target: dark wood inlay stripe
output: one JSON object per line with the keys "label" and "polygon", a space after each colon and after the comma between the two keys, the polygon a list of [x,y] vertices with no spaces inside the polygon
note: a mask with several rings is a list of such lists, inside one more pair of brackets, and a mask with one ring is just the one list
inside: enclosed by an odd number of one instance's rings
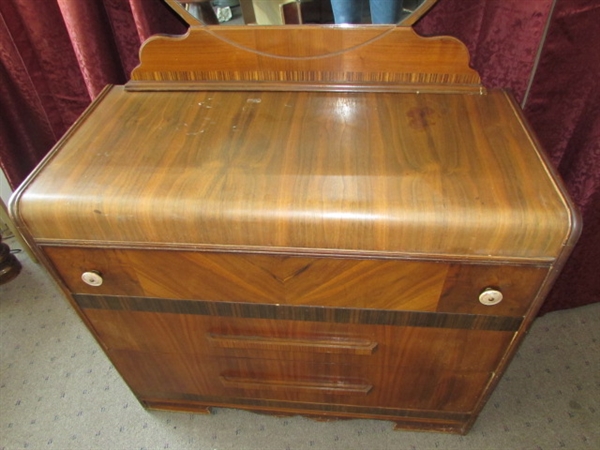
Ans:
{"label": "dark wood inlay stripe", "polygon": [[150,312],[199,315],[228,317],[269,319],[378,325],[426,327],[502,331],[517,331],[522,321],[522,317],[513,317],[452,313],[341,308],[278,305],[190,300],[172,300],[157,298],[75,294],[74,297],[79,306],[84,309],[124,310]]}

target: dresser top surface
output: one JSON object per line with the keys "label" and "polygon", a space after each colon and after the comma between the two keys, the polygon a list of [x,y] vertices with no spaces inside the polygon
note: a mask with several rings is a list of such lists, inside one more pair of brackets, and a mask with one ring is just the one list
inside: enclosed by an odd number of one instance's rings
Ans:
{"label": "dresser top surface", "polygon": [[63,240],[125,243],[144,243],[390,253],[549,260],[555,257],[569,235],[573,215],[511,99],[501,90],[482,95],[442,94],[295,92],[125,92],[121,86],[107,89],[48,157],[20,193],[19,216],[36,240]]}

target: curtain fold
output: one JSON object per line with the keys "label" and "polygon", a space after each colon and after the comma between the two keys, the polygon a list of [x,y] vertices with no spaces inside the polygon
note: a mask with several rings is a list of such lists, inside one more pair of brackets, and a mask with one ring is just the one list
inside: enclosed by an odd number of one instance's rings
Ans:
{"label": "curtain fold", "polygon": [[100,2],[76,2],[69,0],[57,0],[68,35],[76,57],[78,66],[87,89],[90,99],[95,98],[104,87],[113,80],[126,80],[125,73],[110,25],[104,5]]}
{"label": "curtain fold", "polygon": [[553,163],[558,169],[574,201],[580,209],[583,221],[583,232],[573,254],[543,307],[542,312],[572,307],[600,301],[600,216],[600,26],[600,5],[597,0],[559,0],[556,5],[552,20],[525,110],[526,115]]}
{"label": "curtain fold", "polygon": [[159,32],[182,35],[187,28],[161,0],[47,0],[43,2],[33,2],[29,0],[1,0],[0,5],[0,154],[0,165],[13,189],[17,187],[97,95],[108,84],[121,84],[126,82],[130,72],[138,63],[138,51],[142,42],[150,35]]}
{"label": "curtain fold", "polygon": [[86,89],[77,67],[77,62],[65,28],[57,25],[63,22],[57,3],[48,3],[42,16],[38,14],[32,2],[15,3],[5,1],[0,3],[0,101],[2,105],[0,112],[0,162],[12,187],[16,187],[80,113],[89,101]]}
{"label": "curtain fold", "polygon": [[600,177],[600,92],[598,79],[600,74],[600,5],[597,0],[533,0],[525,2],[518,0],[439,0],[439,2],[415,28],[422,35],[452,35],[464,41],[471,53],[471,65],[481,74],[484,86],[505,88],[512,91],[518,101],[522,101],[531,81],[531,87],[523,110],[533,129],[565,183],[583,218],[583,233],[572,255],[542,308],[541,313],[600,301]]}
{"label": "curtain fold", "polygon": [[[597,0],[440,0],[414,28],[422,35],[452,35],[465,42],[471,53],[471,64],[481,75],[485,86],[509,88],[520,103],[528,95],[523,110],[582,213],[584,224],[582,237],[543,308],[543,312],[600,301],[600,204],[600,96],[598,82],[600,62],[600,5]],[[123,84],[137,63],[140,44],[154,33],[184,34],[186,27],[161,0],[46,0],[42,2],[27,0],[1,0],[0,8],[0,164],[13,188],[17,187],[106,84]],[[549,22],[547,38],[543,39]]]}
{"label": "curtain fold", "polygon": [[492,88],[499,87],[511,90],[517,100],[521,102],[525,95],[552,6],[552,0],[473,0],[469,1],[459,0],[440,0],[433,8],[415,27],[418,33],[426,36],[443,34],[456,37],[466,44],[471,54],[471,65],[478,70],[485,86]]}

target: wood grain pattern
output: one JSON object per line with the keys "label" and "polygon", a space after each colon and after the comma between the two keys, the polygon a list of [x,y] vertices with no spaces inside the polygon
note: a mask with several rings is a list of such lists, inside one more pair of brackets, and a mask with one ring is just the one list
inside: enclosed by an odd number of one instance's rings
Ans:
{"label": "wood grain pattern", "polygon": [[311,336],[278,337],[266,336],[257,336],[253,333],[239,334],[239,332],[234,334],[207,333],[207,339],[210,346],[217,348],[223,348],[239,350],[252,350],[256,349],[274,351],[302,351],[314,353],[337,353],[361,355],[371,355],[377,348],[377,342],[369,339],[335,335],[324,335],[322,332]]}
{"label": "wood grain pattern", "polygon": [[[536,267],[500,265],[494,267],[475,265],[462,265],[456,264],[451,266],[437,307],[437,311],[471,314],[488,314],[512,316],[524,316],[531,309],[532,304],[549,273],[550,267]],[[485,288],[491,288],[499,290],[503,295],[503,299],[501,303],[491,306],[482,305],[477,299]]]}
{"label": "wood grain pattern", "polygon": [[[328,306],[393,310],[431,311],[512,316],[524,316],[548,273],[549,267],[494,265],[468,265],[396,260],[324,258],[163,250],[103,249],[44,246],[44,251],[71,291],[75,293],[127,295],[174,299],[190,299],[271,304]],[[478,301],[479,294],[486,288],[500,289],[505,298],[499,305],[485,306]],[[101,286],[91,286],[83,282],[81,275],[89,270],[102,274],[104,282]]]}
{"label": "wood grain pattern", "polygon": [[570,236],[573,214],[522,123],[516,119],[511,99],[498,90],[483,96],[454,95],[356,94],[293,92],[183,92],[123,93],[122,88],[113,88],[93,107],[93,117],[85,117],[40,170],[34,181],[24,187],[16,214],[40,243],[56,240],[108,243],[216,245],[231,249],[238,247],[290,251],[377,252],[395,254],[491,260],[552,261]]}
{"label": "wood grain pattern", "polygon": [[[178,354],[196,354],[210,356],[264,359],[287,359],[352,364],[391,365],[401,364],[407,353],[424,360],[435,358],[436,364],[448,368],[459,364],[462,369],[472,371],[481,367],[490,368],[499,362],[498,348],[506,345],[513,338],[514,330],[500,331],[493,330],[444,327],[444,323],[433,323],[429,326],[389,325],[302,321],[275,319],[232,317],[124,310],[104,310],[87,308],[84,313],[90,320],[101,341],[108,349],[115,349]],[[214,335],[227,337],[233,345],[221,345],[214,340]],[[277,342],[277,345],[248,346],[245,342],[251,339],[255,342]],[[321,351],[313,351],[314,346],[321,346]]]}
{"label": "wood grain pattern", "polygon": [[403,311],[368,309],[295,306],[276,304],[261,304],[222,302],[191,300],[177,300],[141,297],[126,297],[99,295],[75,294],[74,299],[79,307],[85,309],[115,310],[168,313],[219,317],[288,320],[310,322],[404,326],[503,331],[517,331],[523,321],[522,317],[464,314],[418,311]]}
{"label": "wood grain pattern", "polygon": [[[320,403],[327,402],[327,395],[358,395],[346,401],[350,404],[467,412],[481,392],[501,358],[504,349],[513,338],[513,332],[433,328],[311,323],[261,319],[237,319],[126,311],[88,310],[86,314],[110,354],[116,356],[118,363],[127,358],[131,363],[116,366],[138,395],[155,397],[171,389],[173,393],[185,393],[197,395],[217,395]],[[300,338],[321,340],[324,333],[344,339],[372,340],[378,342],[377,351],[371,354],[341,354],[333,350],[329,355],[300,346],[269,348],[254,348],[210,346],[210,334],[234,335],[294,341]],[[341,392],[331,386],[334,379],[340,382]],[[467,383],[477,380],[466,392]],[[145,365],[157,367],[153,369],[143,369]],[[256,393],[265,390],[265,395]]]}
{"label": "wood grain pattern", "polygon": [[[205,359],[195,355],[185,355],[185,359],[180,355],[153,353],[142,353],[123,350],[108,351],[108,354],[120,370],[121,375],[139,396],[169,399],[181,394],[220,396],[221,400],[236,403],[238,398],[277,400],[292,402],[320,404],[329,403],[457,412],[470,412],[479,396],[491,377],[491,373],[479,372],[460,372],[416,366],[406,366],[394,368],[365,365],[354,366],[271,360],[265,361],[239,358]],[[322,389],[307,390],[291,389],[275,389],[255,384],[228,385],[221,382],[221,375],[250,380],[266,380],[269,385],[300,383],[322,385]],[[350,384],[352,379],[346,378],[348,372],[356,376],[354,383],[373,386],[367,394],[346,392],[343,399],[338,393],[329,391],[325,388],[327,380],[348,380],[343,382]]]}
{"label": "wood grain pattern", "polygon": [[[450,90],[455,88],[479,93],[482,89],[478,73],[469,67],[469,56],[466,47],[456,39],[448,37],[422,38],[411,29],[387,26],[353,27],[299,26],[192,27],[184,37],[154,37],[145,42],[140,53],[141,63],[132,73],[127,89],[180,89],[182,84],[194,83],[195,88],[210,88],[210,83],[214,82],[243,85],[247,88],[256,83],[284,83],[287,90],[300,88],[304,85],[342,85],[347,89],[363,85],[390,85],[402,90]],[[151,82],[161,82],[160,86]]]}
{"label": "wood grain pattern", "polygon": [[[393,420],[404,426],[466,433],[512,357],[581,231],[576,211],[513,99],[504,91],[482,89],[478,74],[469,67],[466,47],[452,38],[420,38],[412,30],[393,27],[292,27],[194,28],[184,37],[153,37],[142,48],[140,64],[127,86],[107,88],[12,197],[11,210],[20,229],[69,296],[70,301],[139,399],[147,406],[191,410],[230,406],[262,411]],[[506,300],[492,308],[480,305],[476,296],[486,287],[500,288]],[[82,271],[100,271],[105,283],[94,289],[81,282]]]}
{"label": "wood grain pattern", "polygon": [[247,375],[239,372],[225,371],[219,377],[221,383],[224,387],[232,390],[255,391],[290,391],[296,394],[318,392],[330,395],[366,395],[372,390],[373,386],[367,381],[356,379],[340,377],[325,377],[314,375],[303,377],[294,372],[294,378],[289,378],[275,377],[271,379],[265,378],[263,373]]}
{"label": "wood grain pattern", "polygon": [[[46,253],[73,293],[129,295],[177,299],[194,299],[220,301],[238,301],[273,304],[335,306],[362,308],[397,309],[434,311],[442,291],[448,266],[443,264],[411,261],[377,260],[349,260],[334,258],[314,258],[201,252],[66,248],[62,247],[43,247]],[[105,282],[100,286],[89,286],[82,281],[81,273],[92,270],[101,273]]]}

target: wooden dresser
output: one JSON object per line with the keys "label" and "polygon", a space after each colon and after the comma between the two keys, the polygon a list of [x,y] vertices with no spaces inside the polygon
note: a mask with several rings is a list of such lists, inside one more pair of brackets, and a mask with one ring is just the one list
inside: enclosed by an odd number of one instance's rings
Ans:
{"label": "wooden dresser", "polygon": [[185,37],[153,37],[142,47],[141,62],[127,85],[108,87],[13,196],[11,207],[15,221],[133,392],[147,408],[206,412],[211,407],[230,407],[282,414],[299,414],[323,418],[381,418],[403,427],[467,433],[505,369],[578,237],[580,225],[572,204],[509,93],[484,89],[463,45],[452,38],[420,38],[409,28],[381,27],[222,27],[217,29],[193,27]]}

